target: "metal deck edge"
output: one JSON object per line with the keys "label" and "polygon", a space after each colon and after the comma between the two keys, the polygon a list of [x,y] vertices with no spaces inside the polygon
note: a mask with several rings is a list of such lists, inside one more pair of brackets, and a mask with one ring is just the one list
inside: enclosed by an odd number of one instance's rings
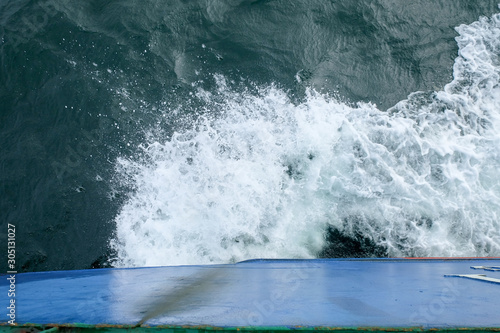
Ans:
{"label": "metal deck edge", "polygon": [[181,326],[173,325],[162,325],[156,326],[140,325],[113,325],[107,324],[97,325],[81,324],[77,323],[69,324],[46,324],[42,325],[29,323],[20,325],[11,325],[4,323],[0,323],[0,332],[23,333],[31,333],[72,332],[109,332],[113,333],[128,332],[156,332],[179,333],[213,333],[217,331],[232,333],[284,333],[296,331],[300,333],[311,333],[321,331],[333,331],[337,333],[372,332],[422,332],[445,333],[473,333],[500,332],[500,327],[396,327],[380,327],[376,326],[364,327],[328,327],[322,326],[314,327],[292,326],[252,326],[228,327],[185,325]]}
{"label": "metal deck edge", "polygon": [[[35,274],[39,275],[59,273],[70,272],[78,272],[87,273],[90,271],[106,271],[129,270],[152,269],[159,269],[167,267],[189,267],[193,266],[206,267],[218,267],[231,266],[248,263],[257,262],[307,262],[313,260],[317,262],[328,261],[338,261],[342,262],[347,261],[372,262],[400,262],[423,261],[455,261],[494,260],[499,260],[500,257],[381,257],[376,257],[372,258],[326,258],[304,259],[263,258],[249,259],[233,263],[221,264],[182,265],[160,266],[123,267],[111,267],[87,269],[64,270],[32,271],[25,271],[27,272],[18,271],[17,274]],[[6,273],[0,272],[0,276],[7,276],[10,274]]]}

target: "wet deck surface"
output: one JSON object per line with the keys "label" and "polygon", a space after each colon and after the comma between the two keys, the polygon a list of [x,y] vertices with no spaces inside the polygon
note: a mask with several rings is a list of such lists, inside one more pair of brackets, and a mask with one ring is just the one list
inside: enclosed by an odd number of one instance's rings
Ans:
{"label": "wet deck surface", "polygon": [[[70,323],[134,325],[141,322],[150,325],[207,325],[224,327],[241,326],[257,326],[356,327],[365,326],[388,327],[500,327],[500,283],[461,277],[444,277],[450,274],[485,274],[487,278],[500,279],[500,270],[494,270],[495,265],[500,267],[500,259],[448,260],[329,260],[254,260],[231,265],[166,267],[125,269],[106,269],[16,274],[16,323],[29,323]],[[9,305],[6,292],[0,300],[2,308]],[[3,289],[8,286],[5,277],[0,283]],[[486,267],[474,269],[470,266]]]}

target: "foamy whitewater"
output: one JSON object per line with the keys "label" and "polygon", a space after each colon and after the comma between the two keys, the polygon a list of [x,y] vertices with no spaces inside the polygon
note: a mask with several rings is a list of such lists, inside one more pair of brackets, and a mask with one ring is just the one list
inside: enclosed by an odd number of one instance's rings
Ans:
{"label": "foamy whitewater", "polygon": [[457,28],[459,52],[453,68],[454,80],[439,92],[416,92],[386,112],[371,104],[352,105],[310,90],[303,102],[293,103],[286,92],[272,86],[249,91],[238,89],[222,75],[216,75],[217,91],[199,90],[194,99],[205,106],[194,111],[188,102],[174,110],[164,110],[164,115],[174,112],[192,115],[183,117],[191,125],[180,128],[173,134],[164,133],[160,127],[150,129],[148,142],[143,144],[141,157],[118,159],[116,168],[119,179],[133,190],[116,218],[116,237],[110,242],[117,255],[115,266],[138,266],[227,263],[253,258],[314,258],[326,246],[325,233],[329,225],[347,235],[358,233],[387,249],[388,256],[477,256],[500,255],[500,57],[500,14]]}

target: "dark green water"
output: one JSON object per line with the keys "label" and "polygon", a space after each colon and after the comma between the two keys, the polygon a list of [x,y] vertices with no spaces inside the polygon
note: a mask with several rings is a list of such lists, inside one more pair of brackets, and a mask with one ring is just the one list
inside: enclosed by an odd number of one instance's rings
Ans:
{"label": "dark green water", "polygon": [[[117,158],[127,158],[158,163],[139,147],[149,141],[153,128],[160,128],[166,137],[193,125],[189,121],[198,109],[224,102],[226,97],[214,97],[215,102],[205,104],[193,96],[202,89],[216,96],[221,94],[213,75],[221,75],[230,83],[232,91],[253,94],[260,87],[274,86],[285,92],[294,106],[304,101],[307,87],[331,95],[350,106],[358,102],[372,102],[383,112],[416,91],[437,91],[453,80],[453,66],[458,50],[455,27],[476,21],[482,16],[490,17],[499,11],[497,0],[392,1],[388,0],[327,1],[147,1],[0,0],[0,199],[1,243],[6,244],[7,223],[16,225],[17,271],[83,269],[107,265],[108,258],[118,255],[108,246],[116,230],[116,218],[133,193],[147,191],[136,181],[124,179],[124,174],[116,171]],[[388,255],[386,244],[357,231],[341,232],[335,227],[319,256],[357,256]],[[1,267],[4,272],[7,260],[1,259]],[[499,255],[494,245],[489,254]],[[290,178],[295,171],[288,167]]]}

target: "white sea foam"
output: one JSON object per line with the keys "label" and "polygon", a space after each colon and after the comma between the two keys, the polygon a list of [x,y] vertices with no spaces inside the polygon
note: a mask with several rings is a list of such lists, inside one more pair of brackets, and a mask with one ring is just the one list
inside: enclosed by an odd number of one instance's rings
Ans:
{"label": "white sea foam", "polygon": [[272,86],[255,93],[238,91],[230,87],[223,76],[217,76],[218,89],[211,92],[199,89],[197,97],[206,106],[190,119],[192,127],[180,130],[163,141],[161,131],[153,130],[142,157],[137,159],[122,158],[117,161],[117,173],[132,184],[134,189],[116,218],[116,237],[110,244],[118,253],[117,266],[135,266],[224,263],[253,258],[313,258],[325,245],[324,231],[331,225],[347,234],[358,233],[387,248],[389,256],[473,256],[500,255],[500,59],[500,14],[457,28],[459,53],[454,66],[454,80],[439,92],[413,94],[385,113],[369,103],[351,106],[312,91],[302,103],[292,103],[285,92]]}

